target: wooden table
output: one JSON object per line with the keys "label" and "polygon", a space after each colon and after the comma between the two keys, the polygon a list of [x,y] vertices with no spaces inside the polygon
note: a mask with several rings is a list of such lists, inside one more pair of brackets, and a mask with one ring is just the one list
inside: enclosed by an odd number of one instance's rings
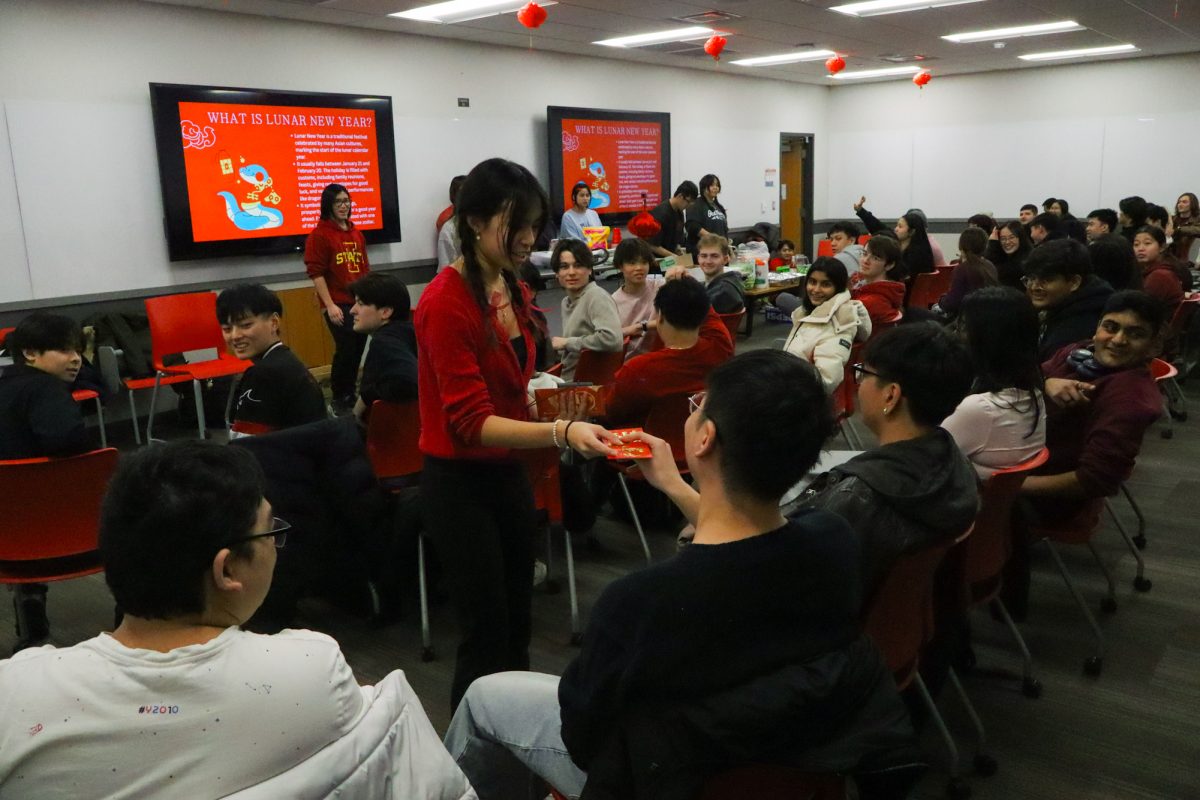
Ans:
{"label": "wooden table", "polygon": [[792,292],[801,287],[801,280],[798,276],[795,280],[746,290],[744,291],[746,306],[746,324],[745,335],[749,338],[752,334],[755,304],[757,300],[773,297],[784,292]]}

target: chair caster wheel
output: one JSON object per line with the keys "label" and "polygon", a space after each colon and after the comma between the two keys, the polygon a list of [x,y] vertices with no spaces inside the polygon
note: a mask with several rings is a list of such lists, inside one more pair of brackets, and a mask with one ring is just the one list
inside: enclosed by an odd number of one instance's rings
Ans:
{"label": "chair caster wheel", "polygon": [[1098,656],[1092,656],[1085,660],[1083,667],[1084,673],[1092,677],[1098,677],[1101,673],[1103,665],[1103,659]]}
{"label": "chair caster wheel", "polygon": [[581,646],[582,642],[582,633],[573,633],[570,638],[570,645],[576,647]]}
{"label": "chair caster wheel", "polygon": [[962,778],[953,778],[947,786],[947,797],[951,800],[968,800],[971,795],[971,788]]}
{"label": "chair caster wheel", "polygon": [[1132,538],[1132,540],[1134,543],[1138,550],[1144,550],[1147,545],[1147,540],[1145,535],[1140,534]]}
{"label": "chair caster wheel", "polygon": [[1103,612],[1109,614],[1115,613],[1118,608],[1117,601],[1113,598],[1107,596],[1101,599],[1100,607]]}
{"label": "chair caster wheel", "polygon": [[1031,678],[1024,681],[1022,687],[1022,693],[1027,697],[1031,699],[1038,699],[1042,694],[1043,687],[1041,683],[1036,679]]}
{"label": "chair caster wheel", "polygon": [[422,649],[421,660],[426,663],[431,662],[435,659],[435,655],[433,649],[430,647],[426,647]]}
{"label": "chair caster wheel", "polygon": [[1134,588],[1140,592],[1147,592],[1151,590],[1152,586],[1152,581],[1147,578],[1142,577],[1134,579]]}
{"label": "chair caster wheel", "polygon": [[556,579],[547,579],[542,586],[543,593],[547,595],[558,595],[561,591],[561,585]]}
{"label": "chair caster wheel", "polygon": [[985,753],[978,753],[974,759],[974,771],[979,775],[983,777],[991,777],[996,773],[998,766],[996,759],[990,755]]}

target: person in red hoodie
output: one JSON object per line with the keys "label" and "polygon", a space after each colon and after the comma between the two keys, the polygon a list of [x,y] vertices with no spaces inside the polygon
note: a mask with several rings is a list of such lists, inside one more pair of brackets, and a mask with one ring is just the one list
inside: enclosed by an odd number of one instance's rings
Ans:
{"label": "person in red hoodie", "polygon": [[366,335],[354,332],[350,312],[354,299],[347,286],[370,271],[364,236],[351,220],[352,200],[344,186],[335,183],[327,185],[321,195],[320,220],[307,239],[304,258],[306,269],[321,302],[335,346],[331,370],[332,403],[335,413],[347,413],[353,408],[356,398],[357,373],[367,339]]}
{"label": "person in red hoodie", "polygon": [[620,440],[597,425],[581,421],[529,422],[526,388],[535,366],[536,344],[530,290],[516,277],[548,215],[549,200],[535,177],[523,166],[495,157],[479,164],[469,173],[459,192],[455,220],[462,244],[461,257],[438,273],[422,294],[415,313],[421,429],[419,447],[424,456],[421,485],[424,525],[446,569],[461,636],[450,697],[454,708],[473,679],[499,671],[528,670],[536,515],[530,480],[513,450],[570,447],[586,456],[609,455]]}
{"label": "person in red hoodie", "polygon": [[1172,315],[1183,298],[1184,291],[1180,276],[1166,259],[1166,237],[1162,229],[1152,225],[1147,225],[1138,229],[1133,240],[1133,246],[1135,257],[1141,270],[1143,290],[1166,304],[1168,316]]}
{"label": "person in red hoodie", "polygon": [[901,281],[904,276],[896,271],[903,270],[900,247],[894,239],[881,235],[874,236],[866,243],[859,270],[850,277],[850,290],[852,299],[860,301],[867,310],[873,325],[890,321],[903,309],[905,286]]}

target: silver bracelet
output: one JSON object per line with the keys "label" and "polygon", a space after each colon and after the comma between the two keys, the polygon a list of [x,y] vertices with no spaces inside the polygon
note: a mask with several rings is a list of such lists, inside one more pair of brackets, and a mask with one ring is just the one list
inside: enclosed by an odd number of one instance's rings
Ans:
{"label": "silver bracelet", "polygon": [[558,440],[557,433],[557,426],[560,419],[554,419],[552,426],[552,440],[554,445],[557,449],[561,449],[561,446]]}

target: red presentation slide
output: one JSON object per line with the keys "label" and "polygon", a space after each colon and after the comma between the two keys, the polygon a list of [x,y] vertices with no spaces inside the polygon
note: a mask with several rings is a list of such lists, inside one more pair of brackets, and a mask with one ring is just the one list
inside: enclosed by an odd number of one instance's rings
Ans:
{"label": "red presentation slide", "polygon": [[353,222],[362,229],[381,229],[380,188],[374,111],[327,108],[180,102],[179,107],[193,236],[196,242],[310,233],[320,218],[320,193],[330,182],[345,185],[353,200]]}
{"label": "red presentation slide", "polygon": [[562,143],[564,208],[572,208],[571,189],[577,182],[584,181],[590,187],[592,196],[590,207],[600,213],[638,212],[643,209],[642,192],[646,194],[646,207],[651,208],[661,202],[662,158],[662,126],[658,123],[612,120],[589,120],[563,119],[562,124]]}

